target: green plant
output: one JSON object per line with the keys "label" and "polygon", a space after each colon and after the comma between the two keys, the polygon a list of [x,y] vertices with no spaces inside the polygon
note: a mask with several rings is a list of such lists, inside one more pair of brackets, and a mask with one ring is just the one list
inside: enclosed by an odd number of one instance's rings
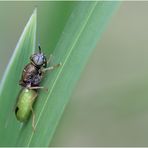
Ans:
{"label": "green plant", "polygon": [[[117,2],[109,2],[99,1],[97,2],[77,2],[72,9],[72,13],[68,19],[65,26],[63,31],[55,48],[53,51],[53,57],[54,55],[53,63],[57,63],[62,62],[62,66],[54,71],[50,72],[50,75],[46,74],[42,84],[49,89],[48,93],[41,91],[34,107],[35,108],[36,118],[35,122],[36,130],[35,132],[32,131],[31,122],[31,118],[27,123],[21,124],[16,120],[13,110],[20,87],[17,85],[20,78],[21,71],[27,62],[28,64],[28,59],[34,50],[35,48],[36,26],[36,9],[30,19],[24,30],[18,43],[14,53],[8,66],[0,86],[0,112],[3,113],[0,117],[0,146],[48,146],[51,140],[57,125],[58,125],[60,118],[69,99],[72,91],[75,85],[79,78],[82,71],[83,70],[88,58],[90,55],[103,31],[108,19],[111,15],[112,10],[116,7]],[[48,49],[44,49],[45,53],[49,53]]]}

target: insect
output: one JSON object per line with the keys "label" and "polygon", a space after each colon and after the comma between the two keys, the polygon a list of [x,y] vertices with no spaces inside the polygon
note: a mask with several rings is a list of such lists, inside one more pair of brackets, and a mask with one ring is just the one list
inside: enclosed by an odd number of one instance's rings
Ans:
{"label": "insect", "polygon": [[38,89],[43,89],[47,90],[42,86],[40,86],[40,83],[43,78],[44,73],[47,71],[53,70],[61,65],[61,63],[48,67],[47,66],[50,61],[50,57],[48,61],[47,62],[46,57],[41,50],[40,44],[39,47],[38,45],[39,51],[30,56],[30,63],[25,66],[22,73],[21,79],[18,84],[22,86],[22,90],[20,92],[17,103],[15,109],[15,113],[16,117],[20,122],[24,122],[27,121],[32,111],[32,127],[34,131],[35,129],[35,114],[33,109],[33,105],[38,95]]}

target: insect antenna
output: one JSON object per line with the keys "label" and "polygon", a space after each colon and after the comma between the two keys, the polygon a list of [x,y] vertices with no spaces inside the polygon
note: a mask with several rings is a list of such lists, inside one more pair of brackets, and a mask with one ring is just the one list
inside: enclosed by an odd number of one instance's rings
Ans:
{"label": "insect antenna", "polygon": [[39,53],[41,53],[41,48],[39,43],[38,47],[39,49]]}

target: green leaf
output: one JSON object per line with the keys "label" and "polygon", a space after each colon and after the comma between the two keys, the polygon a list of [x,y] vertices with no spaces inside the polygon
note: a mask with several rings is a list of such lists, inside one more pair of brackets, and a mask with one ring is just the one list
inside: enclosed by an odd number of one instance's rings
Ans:
{"label": "green leaf", "polygon": [[35,9],[27,24],[20,38],[16,47],[9,63],[5,72],[2,80],[0,86],[0,113],[1,111],[0,120],[0,146],[10,146],[14,145],[14,140],[15,142],[18,135],[19,134],[15,134],[15,130],[17,132],[20,127],[20,123],[16,121],[14,113],[14,109],[16,101],[20,88],[18,84],[20,77],[20,75],[22,71],[28,60],[28,57],[33,53],[35,48],[36,32],[36,11]]}
{"label": "green leaf", "polygon": [[[33,133],[31,125],[31,117],[28,122],[22,125],[17,122],[15,118],[14,113],[11,113],[11,116],[8,115],[8,108],[10,110],[14,104],[19,88],[17,85],[19,80],[21,71],[29,57],[31,53],[30,50],[35,48],[34,43],[30,45],[33,40],[34,42],[36,24],[35,23],[35,14],[33,14],[31,21],[29,21],[28,29],[25,29],[25,33],[22,35],[25,40],[21,47],[16,47],[20,49],[18,50],[16,49],[14,54],[15,58],[12,59],[9,66],[4,78],[1,86],[0,105],[0,111],[4,113],[3,117],[0,117],[0,120],[3,120],[0,127],[0,133],[5,133],[0,135],[0,146],[49,146],[56,128],[58,124],[66,105],[67,105],[70,96],[91,53],[95,47],[98,40],[100,38],[104,28],[106,25],[108,20],[117,4],[116,2],[93,1],[95,2],[78,2],[74,3],[74,7],[72,9],[72,13],[70,14],[63,31],[60,36],[57,44],[55,49],[53,49],[53,59],[52,63],[56,64],[62,61],[62,66],[49,73],[46,74],[43,81],[41,85],[48,87],[48,93],[40,91],[39,95],[34,107],[36,116],[35,123],[36,130]],[[43,49],[44,53],[49,53],[49,49]],[[33,48],[29,49],[27,47],[27,51],[21,48],[26,48],[27,45]],[[5,121],[8,117],[9,116],[9,120],[7,122],[7,127]],[[53,30],[56,30],[57,28],[53,26]],[[24,60],[24,63],[20,63],[21,60]],[[12,77],[12,73],[16,73]]]}

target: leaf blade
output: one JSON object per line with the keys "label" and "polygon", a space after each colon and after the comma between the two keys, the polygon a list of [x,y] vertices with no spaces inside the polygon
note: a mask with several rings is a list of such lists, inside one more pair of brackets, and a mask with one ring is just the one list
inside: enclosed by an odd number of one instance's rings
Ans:
{"label": "leaf blade", "polygon": [[[87,24],[89,17],[92,23],[96,17],[95,12],[100,15],[100,11],[105,11],[104,9],[107,5],[113,9],[115,3],[112,5],[103,3],[103,5],[97,2],[89,2],[86,4],[82,3],[79,3],[68,21],[64,31],[63,30],[64,34],[61,38],[56,48],[53,53],[56,57],[55,58],[56,63],[60,61],[67,64],[65,65],[54,72],[51,75],[44,84],[49,84],[50,92],[48,96],[43,94],[41,94],[43,101],[38,101],[37,105],[37,108],[41,108],[37,112],[37,128],[35,133],[32,133],[27,143],[27,146],[48,146],[52,138],[54,132],[62,114],[67,103],[71,93],[81,73],[88,58],[98,39],[98,33],[100,37],[102,31],[102,27],[103,27],[101,23],[106,21],[109,16],[106,19],[97,21],[95,25]],[[81,44],[82,41],[80,36],[85,36],[90,28],[92,29],[95,28],[91,36],[87,36],[87,40],[89,43],[88,49],[83,48],[83,50],[80,50],[82,45]],[[97,36],[94,41],[89,39],[94,36],[93,33],[97,30]],[[72,25],[73,18],[78,18],[79,22],[74,23]],[[43,137],[39,142],[37,141],[39,133]],[[99,22],[101,29],[98,30],[96,27]],[[78,67],[74,64],[75,62],[80,65]],[[102,7],[102,9],[98,11],[98,7]],[[41,126],[46,125],[43,130]],[[105,15],[109,13],[111,10],[105,13]],[[72,72],[69,67],[73,67]],[[80,11],[82,15],[78,15]],[[85,40],[83,44],[87,44]],[[79,23],[82,25],[79,28]],[[38,104],[41,103],[43,107]],[[47,125],[44,123],[48,121]],[[91,17],[93,14],[93,20]],[[79,31],[74,31],[77,29]],[[91,44],[90,41],[94,43]],[[81,56],[83,57],[81,60]],[[68,82],[65,80],[69,80]],[[49,118],[49,120],[45,119]],[[70,87],[70,91],[69,88],[67,88]],[[46,98],[43,97],[48,97]]]}
{"label": "leaf blade", "polygon": [[[82,32],[85,27],[86,23],[87,25],[88,20],[96,6],[97,2],[96,1],[92,8],[86,20],[86,21],[83,26],[77,37],[75,41],[72,45],[72,46],[69,51],[68,54],[65,59],[59,71],[53,84],[48,95],[46,100],[45,101],[44,106],[43,106],[38,118],[35,126],[36,127],[40,119],[42,114],[43,114],[43,112],[48,100],[51,95],[51,93],[52,93],[55,86],[59,78],[64,66],[65,66],[66,63],[68,59],[71,54],[72,50],[73,52],[74,47]],[[28,143],[28,147],[30,145],[31,141],[32,138],[34,133],[32,133],[32,135]]]}
{"label": "leaf blade", "polygon": [[[0,144],[1,146],[6,145],[12,146],[13,141],[11,140],[16,139],[17,135],[18,134],[13,134],[15,135],[11,137],[13,138],[7,138],[8,135],[9,137],[9,132],[14,132],[18,131],[20,124],[19,122],[18,124],[14,116],[14,112],[11,111],[13,111],[17,96],[20,88],[18,85],[19,79],[20,79],[20,75],[22,71],[22,65],[24,66],[28,60],[28,58],[35,48],[36,32],[36,9],[35,9],[29,20],[24,29],[12,56],[12,57],[8,65],[1,82],[0,87],[0,112],[3,113],[0,117],[1,124],[0,128],[0,132],[4,134],[0,134],[0,140],[1,138]],[[12,118],[13,116],[13,120]],[[12,124],[11,122],[12,120]]]}

